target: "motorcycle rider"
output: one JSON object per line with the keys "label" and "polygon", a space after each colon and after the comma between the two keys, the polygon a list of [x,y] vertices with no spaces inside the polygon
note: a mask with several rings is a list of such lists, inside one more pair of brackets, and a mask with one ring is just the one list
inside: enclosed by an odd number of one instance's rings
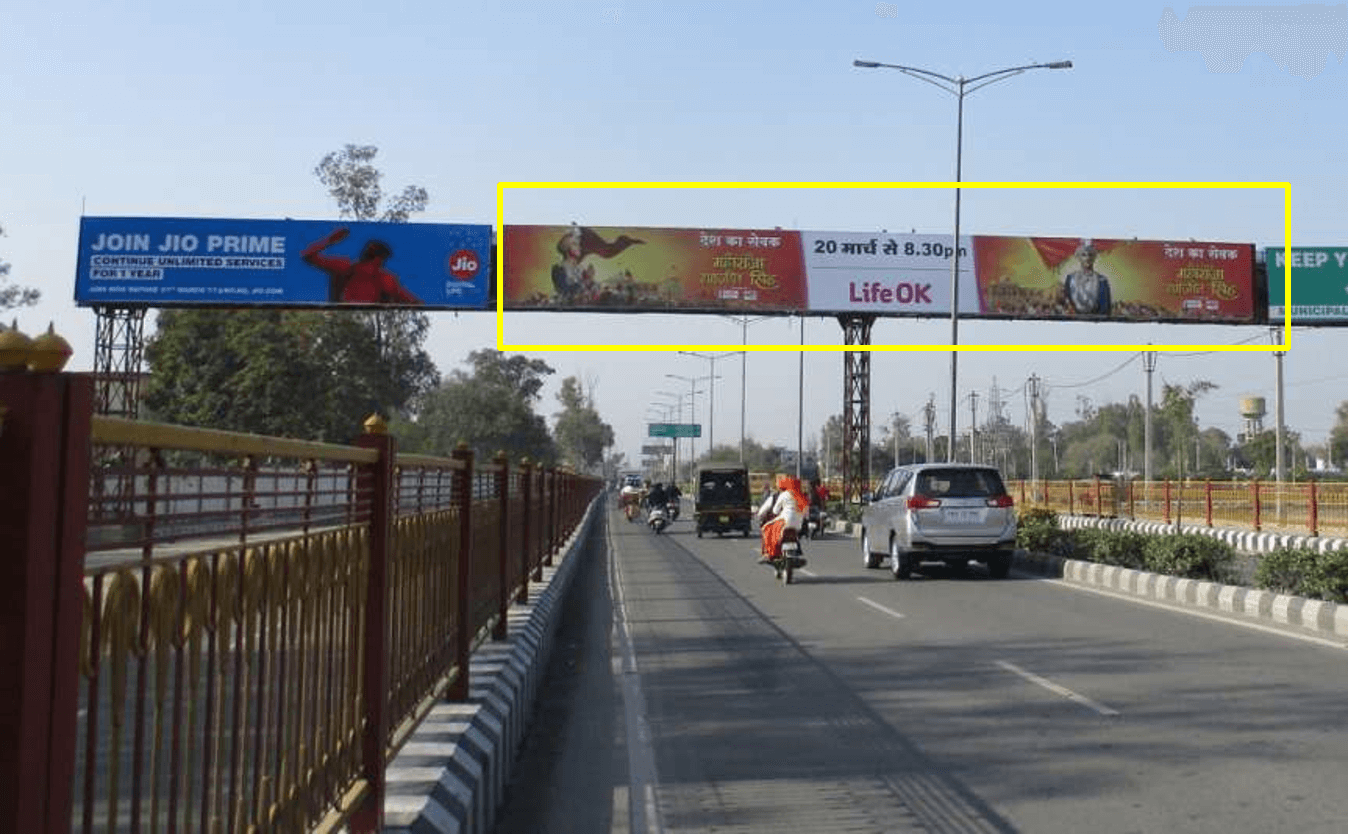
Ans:
{"label": "motorcycle rider", "polygon": [[664,486],[661,482],[656,482],[650,489],[646,497],[646,502],[647,508],[652,510],[658,508],[663,510],[668,502],[667,492]]}
{"label": "motorcycle rider", "polygon": [[666,501],[674,507],[673,516],[677,516],[679,513],[682,493],[676,482],[672,481],[666,489]]}
{"label": "motorcycle rider", "polygon": [[640,507],[642,500],[642,491],[639,485],[629,480],[624,485],[620,493],[620,504],[630,521],[635,510]]}
{"label": "motorcycle rider", "polygon": [[781,557],[781,545],[784,532],[787,528],[798,530],[809,502],[802,493],[799,478],[779,474],[777,480],[778,493],[774,496],[769,496],[760,507],[757,514],[761,524],[762,544],[762,557],[759,563],[765,563]]}

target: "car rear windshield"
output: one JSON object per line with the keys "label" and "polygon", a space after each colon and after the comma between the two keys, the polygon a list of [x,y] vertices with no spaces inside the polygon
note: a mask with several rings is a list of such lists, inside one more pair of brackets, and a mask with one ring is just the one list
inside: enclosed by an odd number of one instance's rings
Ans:
{"label": "car rear windshield", "polygon": [[964,498],[995,497],[1006,493],[998,471],[990,469],[933,469],[923,471],[918,476],[914,491],[919,495],[937,498],[943,497]]}

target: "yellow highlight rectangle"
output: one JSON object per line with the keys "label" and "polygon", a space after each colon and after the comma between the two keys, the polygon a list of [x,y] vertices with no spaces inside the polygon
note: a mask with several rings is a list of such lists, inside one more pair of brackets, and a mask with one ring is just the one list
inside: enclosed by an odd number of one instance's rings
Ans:
{"label": "yellow highlight rectangle", "polygon": [[[1290,311],[1292,303],[1290,272],[1290,182],[1206,182],[1196,181],[1150,182],[741,182],[718,181],[708,182],[550,181],[500,181],[497,190],[497,213],[495,229],[498,252],[502,252],[504,221],[504,193],[507,188],[554,189],[608,188],[613,189],[734,189],[883,189],[911,188],[924,189],[1052,189],[1177,189],[1279,189],[1283,190],[1285,310]],[[1104,351],[1111,352],[1162,351],[1290,352],[1291,315],[1284,314],[1281,345],[1219,345],[1185,344],[1163,345],[970,345],[817,345],[783,344],[757,345],[727,344],[652,345],[648,344],[602,345],[572,344],[505,344],[504,339],[504,254],[497,257],[496,282],[497,350],[502,351],[562,351],[600,352],[623,351],[770,352],[870,352],[878,351],[957,352],[1027,351],[1054,352]],[[676,309],[667,314],[681,314]]]}

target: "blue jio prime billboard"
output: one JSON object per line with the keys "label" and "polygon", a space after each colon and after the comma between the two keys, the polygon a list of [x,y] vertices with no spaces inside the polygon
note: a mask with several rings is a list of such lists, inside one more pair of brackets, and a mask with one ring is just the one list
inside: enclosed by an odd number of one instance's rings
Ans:
{"label": "blue jio prime billboard", "polygon": [[491,226],[299,220],[82,217],[74,301],[79,305],[221,306],[384,306],[462,309],[487,307],[493,283],[491,272],[492,234]]}

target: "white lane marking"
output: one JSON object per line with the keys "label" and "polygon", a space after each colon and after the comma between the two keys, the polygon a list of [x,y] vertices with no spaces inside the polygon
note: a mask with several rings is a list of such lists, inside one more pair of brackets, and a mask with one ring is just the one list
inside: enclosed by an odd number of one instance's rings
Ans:
{"label": "white lane marking", "polygon": [[898,619],[906,618],[904,614],[890,608],[867,598],[863,597],[857,597],[858,601],[875,609]]}
{"label": "white lane marking", "polygon": [[1103,705],[1073,691],[1006,661],[996,661],[996,665],[1052,692],[1087,707],[1103,716],[1118,716],[1119,712]]}
{"label": "white lane marking", "polygon": [[1348,649],[1348,644],[1313,635],[1299,633],[1223,615],[1184,608],[1158,601],[1120,592],[1077,585],[1058,579],[1046,579],[1049,583],[1076,590],[1145,605],[1155,608],[1246,628],[1341,650]]}
{"label": "white lane marking", "polygon": [[630,830],[639,834],[663,834],[663,826],[655,796],[655,787],[658,783],[658,773],[635,650],[629,629],[622,574],[610,526],[607,547],[610,568],[607,578],[611,598],[614,602],[615,614],[610,637],[613,672],[620,678],[629,753],[629,780],[634,791],[628,793],[628,813]]}
{"label": "white lane marking", "polygon": [[809,570],[804,568],[799,568],[796,572],[808,577],[816,577],[818,575]]}

